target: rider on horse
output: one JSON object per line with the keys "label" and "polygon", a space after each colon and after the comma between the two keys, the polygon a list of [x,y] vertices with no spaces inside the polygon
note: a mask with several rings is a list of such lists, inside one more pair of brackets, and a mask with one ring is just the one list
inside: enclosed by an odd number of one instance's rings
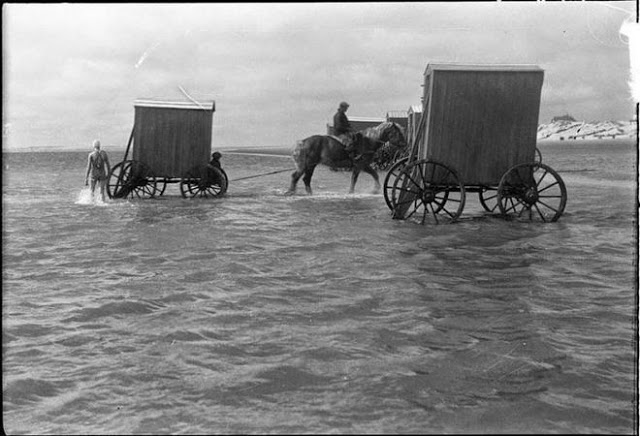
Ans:
{"label": "rider on horse", "polygon": [[341,102],[337,111],[333,119],[334,134],[338,137],[345,146],[345,150],[348,154],[351,160],[354,161],[358,160],[362,156],[355,156],[356,150],[355,151],[356,140],[355,129],[353,129],[346,115],[349,106],[348,102]]}

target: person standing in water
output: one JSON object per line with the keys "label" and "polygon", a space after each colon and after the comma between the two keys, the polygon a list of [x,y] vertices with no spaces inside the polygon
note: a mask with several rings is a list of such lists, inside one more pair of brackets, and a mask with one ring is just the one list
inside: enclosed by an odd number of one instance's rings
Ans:
{"label": "person standing in water", "polygon": [[96,185],[99,185],[100,189],[101,198],[104,203],[105,197],[107,178],[111,169],[107,154],[106,152],[100,149],[101,147],[99,140],[95,140],[93,143],[94,150],[89,154],[88,159],[87,170],[85,180],[85,186],[89,186],[89,178],[91,178],[91,190],[92,198],[95,198]]}

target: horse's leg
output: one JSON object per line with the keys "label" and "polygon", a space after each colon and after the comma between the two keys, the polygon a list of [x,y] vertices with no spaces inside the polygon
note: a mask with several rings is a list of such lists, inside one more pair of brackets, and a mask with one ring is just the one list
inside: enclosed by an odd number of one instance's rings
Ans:
{"label": "horse's leg", "polygon": [[349,192],[351,194],[353,194],[355,190],[355,186],[360,172],[360,169],[356,168],[353,168],[352,171],[351,180],[351,184]]}
{"label": "horse's leg", "polygon": [[378,174],[372,167],[368,165],[362,169],[365,172],[369,174],[373,177],[375,184],[374,190],[373,193],[376,194],[380,192],[381,187]]}
{"label": "horse's leg", "polygon": [[304,174],[304,170],[299,170],[294,171],[291,176],[291,184],[289,190],[284,194],[287,195],[293,195],[295,192],[297,183],[302,175]]}
{"label": "horse's leg", "polygon": [[308,195],[312,195],[312,191],[310,183],[311,183],[311,179],[313,175],[315,168],[315,166],[311,166],[306,169],[303,181],[304,182],[306,191]]}

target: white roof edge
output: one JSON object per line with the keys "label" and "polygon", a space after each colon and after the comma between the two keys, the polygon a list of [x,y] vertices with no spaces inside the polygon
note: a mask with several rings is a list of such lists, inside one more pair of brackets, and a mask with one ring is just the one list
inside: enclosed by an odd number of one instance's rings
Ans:
{"label": "white roof edge", "polygon": [[441,71],[545,71],[537,65],[531,64],[474,64],[452,63],[441,63],[437,62],[428,64],[425,70],[425,75],[430,71],[438,70]]}
{"label": "white roof edge", "polygon": [[215,100],[206,100],[191,102],[166,100],[150,99],[137,99],[133,102],[135,107],[148,107],[169,108],[180,109],[203,110],[208,110],[215,111]]}
{"label": "white roof edge", "polygon": [[377,122],[379,121],[381,123],[386,121],[386,117],[359,117],[353,116],[355,117],[348,116],[349,121],[362,121],[366,122],[369,121],[373,122]]}

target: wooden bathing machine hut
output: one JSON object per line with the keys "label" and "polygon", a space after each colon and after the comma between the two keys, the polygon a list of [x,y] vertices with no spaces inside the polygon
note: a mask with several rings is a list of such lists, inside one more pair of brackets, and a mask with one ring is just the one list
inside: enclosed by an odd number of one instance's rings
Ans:
{"label": "wooden bathing machine hut", "polygon": [[152,99],[139,99],[134,101],[134,124],[125,153],[124,159],[113,167],[108,177],[107,192],[110,198],[150,198],[163,195],[168,183],[179,183],[182,196],[186,198],[201,197],[214,197],[222,195],[226,192],[228,181],[226,174],[221,168],[214,168],[209,165],[212,139],[212,117],[215,110],[215,102],[211,100],[203,101],[175,101]]}
{"label": "wooden bathing machine hut", "polygon": [[422,106],[418,105],[412,105],[407,112],[407,130],[406,137],[408,144],[413,144],[416,139],[418,128],[420,124],[422,113]]}
{"label": "wooden bathing machine hut", "polygon": [[428,64],[425,73],[423,104],[423,114],[428,114],[422,121],[422,130],[414,149],[417,159],[434,159],[455,168],[461,180],[470,185],[497,184],[504,173],[515,165],[534,161],[536,146],[539,111],[544,72],[540,67],[529,65]]}
{"label": "wooden bathing machine hut", "polygon": [[423,223],[428,221],[436,224],[455,221],[463,211],[467,193],[476,192],[484,211],[491,213],[498,211],[503,216],[513,220],[556,222],[562,214],[566,205],[567,194],[565,185],[558,173],[535,157],[540,100],[544,73],[539,67],[528,65],[511,65],[443,64],[428,64],[425,74],[422,118],[409,156],[395,164],[389,171],[384,183],[385,200],[396,219],[419,219]]}
{"label": "wooden bathing machine hut", "polygon": [[393,122],[401,126],[406,131],[408,124],[408,116],[407,112],[401,111],[389,111],[386,115],[386,122]]}
{"label": "wooden bathing machine hut", "polygon": [[191,168],[197,165],[208,162],[210,158],[212,139],[212,119],[216,104],[213,100],[194,102],[183,102],[149,99],[139,99],[134,102],[135,113],[133,159],[147,164],[152,170],[156,176],[168,178],[178,178]]}

